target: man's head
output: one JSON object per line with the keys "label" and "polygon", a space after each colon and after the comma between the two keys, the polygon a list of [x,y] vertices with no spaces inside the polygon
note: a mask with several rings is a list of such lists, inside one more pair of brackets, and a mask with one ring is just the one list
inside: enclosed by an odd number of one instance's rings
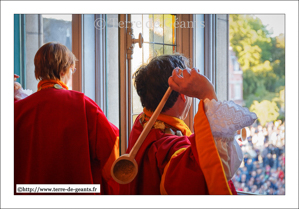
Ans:
{"label": "man's head", "polygon": [[75,56],[67,47],[59,43],[54,42],[50,42],[45,44],[37,51],[37,52],[34,59],[35,71],[35,75],[36,79],[40,80],[47,79],[56,79],[60,80],[67,75],[68,75],[68,80],[70,76],[70,69],[74,70],[75,66],[76,57]]}
{"label": "man's head", "polygon": [[[144,107],[151,111],[155,111],[156,107],[157,107],[169,86],[168,83],[168,79],[172,74],[173,69],[177,67],[181,69],[185,69],[189,67],[189,62],[187,58],[179,54],[173,55],[163,55],[155,57],[148,62],[147,64],[140,66],[134,74],[135,79],[134,84],[141,101],[143,107]],[[180,94],[174,90],[170,96],[165,105],[162,111],[162,113],[173,107],[177,100]]]}

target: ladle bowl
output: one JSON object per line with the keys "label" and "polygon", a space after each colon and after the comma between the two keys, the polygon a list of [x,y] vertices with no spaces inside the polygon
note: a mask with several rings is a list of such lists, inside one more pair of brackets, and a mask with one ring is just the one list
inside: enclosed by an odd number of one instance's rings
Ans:
{"label": "ladle bowl", "polygon": [[121,156],[116,160],[115,160],[112,166],[112,170],[111,174],[115,181],[121,184],[127,184],[131,182],[136,176],[138,172],[138,167],[137,163],[134,158],[132,158],[128,155],[130,154],[125,154]]}

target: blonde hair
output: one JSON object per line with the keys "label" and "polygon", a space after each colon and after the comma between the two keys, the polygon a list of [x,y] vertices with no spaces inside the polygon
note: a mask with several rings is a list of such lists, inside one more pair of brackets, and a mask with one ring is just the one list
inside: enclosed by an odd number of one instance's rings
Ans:
{"label": "blonde hair", "polygon": [[63,73],[67,73],[68,69],[72,66],[76,67],[75,66],[75,63],[77,60],[74,54],[65,46],[59,43],[54,42],[51,42],[44,44],[37,52],[34,59],[35,71],[35,75],[36,79],[40,80],[47,79],[59,79],[60,81],[60,74]]}

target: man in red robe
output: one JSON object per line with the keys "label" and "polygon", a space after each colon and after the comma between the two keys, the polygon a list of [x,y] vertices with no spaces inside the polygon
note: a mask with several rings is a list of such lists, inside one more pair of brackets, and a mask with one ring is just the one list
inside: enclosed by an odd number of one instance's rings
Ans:
{"label": "man in red robe", "polygon": [[110,169],[113,162],[119,155],[118,128],[109,122],[102,111],[96,103],[82,93],[75,91],[69,90],[65,84],[70,79],[74,70],[75,56],[64,46],[57,43],[48,43],[40,48],[35,57],[35,71],[36,77],[40,79],[37,92],[25,98],[15,102],[14,107],[14,174],[15,194],[29,194],[27,193],[16,193],[16,184],[100,184],[101,194],[119,194],[119,186],[112,178],[110,174]]}
{"label": "man in red robe", "polygon": [[[143,194],[147,195],[170,194],[179,195],[183,194],[190,195],[203,195],[207,194],[216,195],[224,195],[237,194],[232,181],[227,180],[223,166],[215,144],[208,120],[205,114],[204,105],[202,100],[206,98],[217,100],[213,85],[203,76],[192,69],[191,73],[184,70],[184,79],[191,77],[196,80],[187,80],[179,84],[170,79],[170,86],[174,89],[152,129],[141,146],[135,158],[138,165],[138,173],[135,179],[128,184],[121,185],[121,194]],[[174,68],[186,69],[188,66],[186,58],[180,55],[162,55],[153,59],[146,65],[139,68],[135,74],[135,87],[145,110],[136,119],[130,135],[127,153],[131,150],[153,112],[155,110],[168,87],[168,79],[172,74]],[[201,100],[194,121],[194,128],[195,132],[193,135],[187,125],[183,122],[189,110],[191,103],[191,97],[195,97]],[[195,84],[190,86],[186,89],[186,85]]]}

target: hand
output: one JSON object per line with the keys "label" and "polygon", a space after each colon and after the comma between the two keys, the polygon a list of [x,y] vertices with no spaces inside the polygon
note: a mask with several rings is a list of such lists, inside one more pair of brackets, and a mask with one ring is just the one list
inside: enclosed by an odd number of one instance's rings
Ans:
{"label": "hand", "polygon": [[188,69],[184,69],[183,72],[183,78],[181,75],[178,68],[176,68],[175,70],[174,68],[172,75],[168,80],[169,85],[173,90],[191,97],[195,97],[199,99],[203,99],[207,98],[211,100],[214,99],[217,101],[217,97],[214,88],[213,84],[205,76],[200,74],[198,69],[194,68],[192,70]]}
{"label": "hand", "polygon": [[18,90],[18,89],[22,88],[20,83],[16,82],[16,79],[20,77],[19,76],[15,74],[14,75],[14,82],[15,80],[14,85],[14,90]]}
{"label": "hand", "polygon": [[14,80],[15,82],[17,78],[18,78],[20,77],[16,74],[14,74]]}

